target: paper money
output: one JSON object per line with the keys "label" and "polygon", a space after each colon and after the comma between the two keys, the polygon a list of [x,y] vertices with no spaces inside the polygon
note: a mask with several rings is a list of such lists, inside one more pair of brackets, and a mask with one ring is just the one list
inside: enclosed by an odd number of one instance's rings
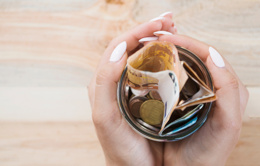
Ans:
{"label": "paper money", "polygon": [[[128,83],[131,88],[135,91],[141,91],[154,90],[158,92],[164,105],[163,118],[159,135],[161,135],[175,108],[181,109],[185,109],[186,107],[215,100],[216,99],[215,95],[207,86],[186,63],[180,62],[177,50],[173,44],[168,42],[163,42],[155,41],[151,42],[135,53],[128,58],[127,63]],[[188,78],[192,79],[199,87],[200,90],[188,100],[179,102],[180,92],[188,79]]]}
{"label": "paper money", "polygon": [[182,67],[178,55],[176,47],[172,43],[166,42],[160,42],[156,41],[148,44],[144,47],[128,58],[127,64],[128,68],[128,75],[129,85],[134,89],[140,90],[147,89],[158,90],[164,104],[164,108],[163,120],[161,129],[163,129],[165,125],[168,121],[172,112],[176,106],[179,98],[180,89],[180,85],[183,86],[187,79],[187,75],[183,75],[180,78]]}
{"label": "paper money", "polygon": [[[189,126],[191,126],[189,125],[194,123],[190,123],[190,119],[194,117],[203,107],[204,106],[203,104],[199,104],[199,105],[181,117],[175,120],[169,124],[166,125],[164,129],[164,130],[161,135],[165,136],[173,134],[184,129],[185,129],[185,127]],[[181,128],[177,128],[174,130],[169,131],[171,132],[165,132],[169,127],[175,128],[173,127],[181,123],[188,121],[188,123]],[[195,122],[192,120],[191,120],[191,121]]]}
{"label": "paper money", "polygon": [[216,96],[212,90],[205,84],[193,70],[187,63],[183,62],[182,63],[186,70],[189,77],[190,78],[198,85],[199,85],[199,91],[191,97],[191,98],[177,106],[176,108],[178,109],[182,109],[183,110],[187,107],[203,103],[205,103],[216,100]]}

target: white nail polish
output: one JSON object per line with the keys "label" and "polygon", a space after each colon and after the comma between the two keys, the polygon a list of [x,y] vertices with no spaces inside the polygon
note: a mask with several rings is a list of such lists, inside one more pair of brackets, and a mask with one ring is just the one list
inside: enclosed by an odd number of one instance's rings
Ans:
{"label": "white nail polish", "polygon": [[161,16],[163,17],[169,14],[173,14],[171,13],[173,12],[169,11],[167,12],[166,12],[160,15]]}
{"label": "white nail polish", "polygon": [[172,33],[165,31],[157,31],[153,33],[155,36],[164,35],[174,35]]}
{"label": "white nail polish", "polygon": [[140,39],[139,42],[142,43],[150,41],[154,41],[158,39],[158,37],[147,37]]}
{"label": "white nail polish", "polygon": [[210,47],[209,48],[209,52],[212,60],[214,64],[218,67],[224,67],[225,65],[224,61],[222,57],[214,48]]}
{"label": "white nail polish", "polygon": [[160,16],[158,17],[157,17],[153,19],[152,19],[148,22],[153,22],[158,20],[162,20],[166,18]]}
{"label": "white nail polish", "polygon": [[120,60],[124,54],[126,50],[127,46],[127,44],[124,40],[124,42],[122,42],[118,45],[117,46],[113,51],[110,57],[110,61],[112,62],[116,62]]}

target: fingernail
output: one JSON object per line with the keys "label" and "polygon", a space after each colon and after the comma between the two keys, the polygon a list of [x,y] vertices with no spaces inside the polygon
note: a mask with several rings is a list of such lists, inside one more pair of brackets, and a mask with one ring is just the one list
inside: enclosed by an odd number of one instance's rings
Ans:
{"label": "fingernail", "polygon": [[126,50],[127,46],[127,45],[126,41],[121,42],[118,46],[117,44],[117,46],[113,51],[110,57],[110,61],[112,62],[116,62],[120,60],[124,54]]}
{"label": "fingernail", "polygon": [[150,41],[154,41],[158,39],[158,37],[147,37],[140,39],[139,42],[142,43]]}
{"label": "fingernail", "polygon": [[165,31],[157,31],[153,33],[155,36],[164,35],[174,35],[172,33]]}
{"label": "fingernail", "polygon": [[224,67],[225,65],[224,61],[222,57],[214,48],[210,47],[209,48],[209,52],[212,60],[214,64],[218,67]]}
{"label": "fingernail", "polygon": [[168,12],[166,12],[160,15],[161,16],[163,17],[167,15],[172,14],[171,10],[170,12],[169,10]]}
{"label": "fingernail", "polygon": [[148,22],[153,22],[158,20],[162,20],[166,18],[160,16],[158,17],[157,17],[153,19],[152,19]]}

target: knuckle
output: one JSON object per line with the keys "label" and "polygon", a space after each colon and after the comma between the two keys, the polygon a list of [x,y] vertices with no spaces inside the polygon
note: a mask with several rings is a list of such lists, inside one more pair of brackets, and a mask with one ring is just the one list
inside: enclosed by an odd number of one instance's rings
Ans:
{"label": "knuckle", "polygon": [[238,120],[231,122],[230,125],[230,129],[235,133],[239,133],[240,129],[241,131],[242,123]]}
{"label": "knuckle", "polygon": [[226,131],[231,134],[232,134],[234,138],[235,138],[239,137],[242,125],[242,120],[240,119],[233,119],[235,120],[230,120],[230,122],[225,125]]}
{"label": "knuckle", "polygon": [[93,122],[95,127],[101,127],[103,125],[103,121],[100,117],[100,116],[95,113],[97,111],[93,111],[92,116],[92,120]]}
{"label": "knuckle", "polygon": [[111,45],[113,47],[117,45],[118,43],[118,37],[117,37],[113,39],[112,39],[109,44],[108,46],[110,47]]}
{"label": "knuckle", "polygon": [[[109,128],[109,124],[117,124],[119,116],[118,117],[119,113],[118,107],[119,106],[115,105],[109,108],[99,108],[96,106],[95,105],[92,114],[92,119],[93,123],[96,128],[101,130]],[[105,109],[106,113],[103,112],[104,109]]]}
{"label": "knuckle", "polygon": [[227,83],[227,86],[233,89],[239,89],[239,83],[237,79],[233,76],[232,75]]}
{"label": "knuckle", "polygon": [[108,70],[104,67],[101,67],[98,73],[97,72],[96,81],[96,85],[101,85],[106,81],[108,76],[109,76]]}

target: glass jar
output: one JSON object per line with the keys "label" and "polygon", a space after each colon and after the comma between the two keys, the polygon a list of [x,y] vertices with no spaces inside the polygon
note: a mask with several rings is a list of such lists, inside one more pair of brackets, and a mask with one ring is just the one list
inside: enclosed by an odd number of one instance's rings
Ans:
{"label": "glass jar", "polygon": [[[188,128],[182,131],[176,133],[169,136],[159,136],[158,133],[159,130],[149,125],[144,124],[140,123],[140,120],[136,118],[130,113],[126,97],[129,97],[129,87],[127,87],[127,66],[122,74],[122,75],[118,84],[117,94],[117,98],[120,111],[123,116],[127,122],[136,132],[140,134],[144,137],[151,140],[163,142],[177,141],[185,138],[189,136],[198,130],[205,122],[210,111],[212,106],[212,102],[205,103],[203,108],[197,113],[198,119],[195,124]],[[213,92],[214,89],[212,79],[210,74],[208,70],[204,64],[195,54],[188,50],[179,46],[176,46],[181,61],[185,61],[197,74],[206,84]]]}

